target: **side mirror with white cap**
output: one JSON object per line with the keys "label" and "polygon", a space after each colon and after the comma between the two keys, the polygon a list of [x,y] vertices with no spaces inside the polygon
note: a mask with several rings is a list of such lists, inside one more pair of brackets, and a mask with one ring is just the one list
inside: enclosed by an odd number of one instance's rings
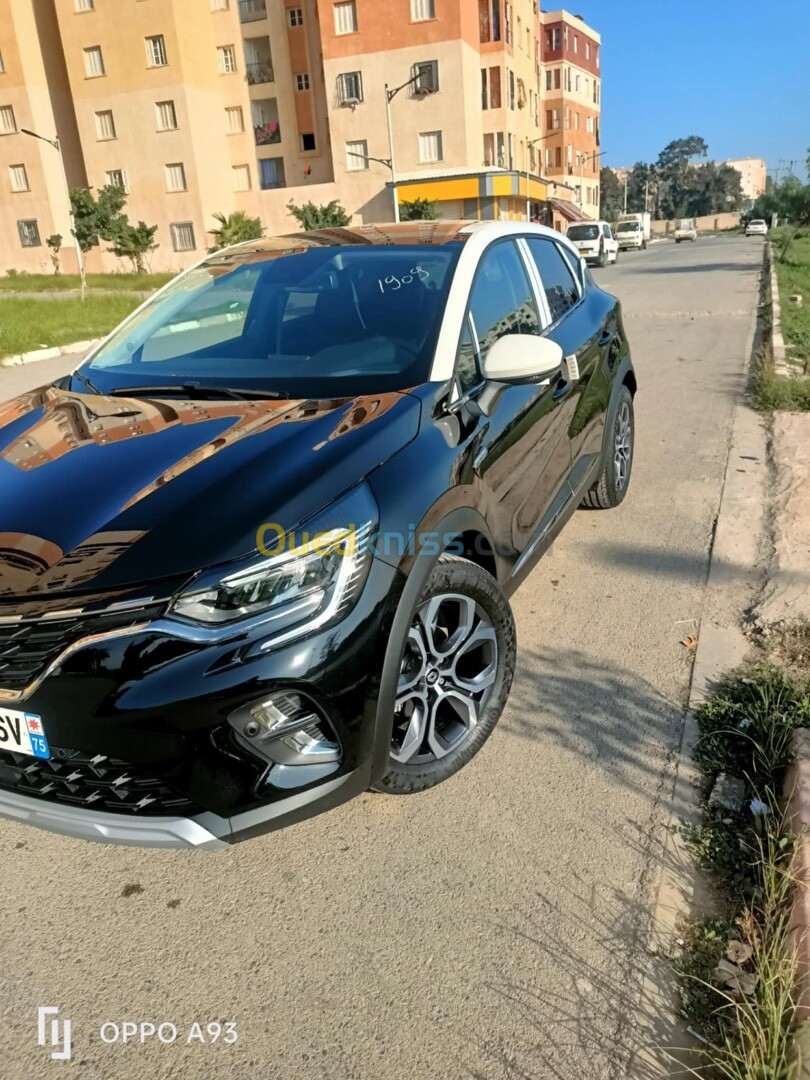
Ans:
{"label": "side mirror with white cap", "polygon": [[535,381],[550,377],[560,369],[564,359],[562,347],[548,338],[527,334],[512,334],[502,335],[490,348],[483,362],[483,373],[487,381],[504,383],[512,382]]}

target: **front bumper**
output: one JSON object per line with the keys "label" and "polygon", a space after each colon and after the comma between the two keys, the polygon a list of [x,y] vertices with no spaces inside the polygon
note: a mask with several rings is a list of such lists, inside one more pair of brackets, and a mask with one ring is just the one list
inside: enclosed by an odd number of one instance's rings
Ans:
{"label": "front bumper", "polygon": [[[359,601],[340,623],[255,655],[264,628],[215,644],[195,630],[161,618],[133,630],[80,645],[54,666],[21,702],[8,706],[40,715],[54,756],[45,764],[0,752],[0,816],[82,839],[157,847],[214,849],[311,816],[365,791],[373,780],[378,721],[377,702],[388,631],[402,587],[402,576],[385,562],[374,558]],[[291,789],[272,785],[267,762],[237,738],[228,720],[235,712],[280,690],[303,695],[339,738],[341,759],[331,774]]]}

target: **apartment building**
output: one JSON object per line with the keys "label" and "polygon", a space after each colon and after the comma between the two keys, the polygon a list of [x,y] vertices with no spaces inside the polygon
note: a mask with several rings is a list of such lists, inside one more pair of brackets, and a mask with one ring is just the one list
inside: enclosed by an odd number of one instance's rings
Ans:
{"label": "apartment building", "polygon": [[[429,192],[443,216],[500,217],[543,216],[558,223],[582,213],[598,216],[599,36],[565,11],[542,13],[534,0],[283,0],[0,0],[0,269],[49,269],[48,235],[63,235],[62,266],[72,270],[66,190],[59,155],[52,145],[22,133],[26,128],[50,139],[59,136],[69,185],[96,188],[109,184],[126,189],[129,220],[158,225],[152,268],[177,270],[204,255],[216,214],[243,210],[271,231],[295,228],[287,203],[340,201],[355,221],[392,220],[395,196],[401,201]],[[111,269],[118,264],[103,242],[87,258],[89,269]],[[548,210],[552,202],[564,204],[562,218]],[[390,163],[389,116],[394,153]]]}
{"label": "apartment building", "polygon": [[543,74],[543,88],[546,130],[553,134],[543,142],[543,174],[551,178],[562,177],[575,188],[577,202],[588,216],[598,219],[600,196],[601,37],[577,16],[573,16],[564,11],[540,14]]}

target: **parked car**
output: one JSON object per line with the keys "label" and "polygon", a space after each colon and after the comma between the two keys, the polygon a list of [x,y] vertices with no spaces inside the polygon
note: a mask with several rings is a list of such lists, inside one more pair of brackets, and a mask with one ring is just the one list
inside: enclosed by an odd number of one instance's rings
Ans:
{"label": "parked car", "polygon": [[697,229],[694,219],[681,219],[674,233],[674,237],[676,244],[686,240],[693,242],[697,240]]}
{"label": "parked car", "polygon": [[566,235],[581,256],[585,258],[588,264],[603,267],[610,263],[615,263],[618,259],[619,245],[613,234],[611,227],[606,221],[597,221],[593,222],[578,222],[570,224],[567,229]]}
{"label": "parked car", "polygon": [[745,235],[748,236],[758,235],[763,236],[767,236],[768,230],[766,222],[761,219],[756,219],[748,222],[745,229]]}
{"label": "parked car", "polygon": [[640,212],[623,215],[618,221],[615,234],[620,250],[637,249],[645,250],[651,237],[651,216],[649,212]]}
{"label": "parked car", "polygon": [[121,844],[218,848],[324,811],[368,789],[399,794],[429,788],[459,771],[485,743],[506,705],[516,665],[515,627],[508,600],[578,506],[615,507],[626,496],[633,462],[635,377],[618,301],[598,287],[570,242],[548,228],[518,223],[423,222],[316,231],[254,241],[212,254],[142,305],[71,374],[0,406],[0,801],[0,815],[65,834]]}

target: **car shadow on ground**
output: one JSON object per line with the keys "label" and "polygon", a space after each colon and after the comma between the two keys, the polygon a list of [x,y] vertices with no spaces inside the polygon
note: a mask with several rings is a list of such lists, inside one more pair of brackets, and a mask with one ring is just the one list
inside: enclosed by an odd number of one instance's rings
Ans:
{"label": "car shadow on ground", "polygon": [[728,272],[742,272],[750,274],[758,272],[758,267],[753,267],[745,263],[733,262],[718,262],[714,263],[693,263],[671,266],[644,267],[644,273],[653,275],[690,274],[701,273]]}

